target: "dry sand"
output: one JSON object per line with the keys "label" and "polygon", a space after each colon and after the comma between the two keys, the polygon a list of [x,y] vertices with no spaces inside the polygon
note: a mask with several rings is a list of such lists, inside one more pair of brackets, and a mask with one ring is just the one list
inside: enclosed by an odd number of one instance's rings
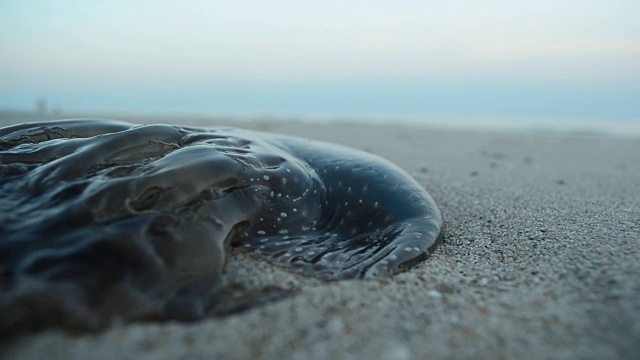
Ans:
{"label": "dry sand", "polygon": [[228,266],[230,280],[257,287],[272,283],[297,290],[295,296],[236,315],[192,323],[159,323],[118,325],[98,335],[70,336],[54,331],[16,339],[4,347],[4,359],[282,359],[453,359],[468,358],[568,359],[640,358],[640,139],[565,136],[528,133],[501,133],[450,131],[398,126],[370,126],[339,123],[328,125],[276,122],[239,124],[248,127],[347,144],[386,157],[406,170],[428,189],[443,211],[448,227],[446,239],[429,259],[407,272],[382,281],[346,281],[327,283],[291,274],[237,253]]}

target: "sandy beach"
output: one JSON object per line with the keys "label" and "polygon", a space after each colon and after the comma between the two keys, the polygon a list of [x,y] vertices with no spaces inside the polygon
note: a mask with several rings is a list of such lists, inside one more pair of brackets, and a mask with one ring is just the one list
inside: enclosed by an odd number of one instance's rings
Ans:
{"label": "sandy beach", "polygon": [[[148,323],[118,324],[99,334],[73,335],[52,331],[16,338],[2,348],[4,359],[451,359],[631,359],[640,356],[640,160],[640,139],[599,136],[579,136],[525,132],[456,131],[404,125],[367,125],[352,123],[304,123],[289,121],[241,122],[210,122],[205,119],[189,121],[195,125],[228,125],[305,137],[349,145],[387,158],[408,172],[427,189],[442,210],[448,228],[445,240],[430,258],[406,272],[385,280],[325,282],[293,274],[242,254],[233,254],[227,269],[227,279],[257,288],[271,284],[293,290],[293,296],[234,315],[191,323]],[[188,123],[180,119],[162,120],[178,124]]]}

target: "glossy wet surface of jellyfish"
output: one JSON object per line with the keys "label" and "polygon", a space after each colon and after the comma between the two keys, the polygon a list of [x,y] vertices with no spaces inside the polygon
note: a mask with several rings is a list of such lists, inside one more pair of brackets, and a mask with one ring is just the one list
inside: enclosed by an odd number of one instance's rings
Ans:
{"label": "glossy wet surface of jellyfish", "polygon": [[222,273],[230,248],[238,248],[297,273],[328,280],[384,277],[405,269],[424,259],[443,236],[443,222],[438,208],[426,191],[401,169],[381,158],[345,147],[302,139],[230,128],[199,128],[165,125],[137,125],[111,120],[69,120],[53,122],[23,124],[0,129],[0,328],[21,327],[34,328],[52,326],[83,329],[99,328],[115,317],[129,320],[166,318],[193,319],[204,317],[226,287]]}

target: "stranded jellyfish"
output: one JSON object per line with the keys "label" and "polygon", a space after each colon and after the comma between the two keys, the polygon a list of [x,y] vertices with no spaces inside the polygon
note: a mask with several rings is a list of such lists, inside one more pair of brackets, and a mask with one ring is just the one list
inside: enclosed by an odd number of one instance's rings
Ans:
{"label": "stranded jellyfish", "polygon": [[431,196],[404,171],[382,158],[342,146],[290,137],[230,128],[201,128],[165,125],[136,125],[112,120],[67,120],[16,125],[0,129],[0,328],[8,329],[56,326],[73,329],[98,329],[114,319],[195,319],[203,317],[225,288],[223,272],[230,248],[238,248],[291,271],[326,280],[386,277],[423,260],[443,236],[443,219]]}

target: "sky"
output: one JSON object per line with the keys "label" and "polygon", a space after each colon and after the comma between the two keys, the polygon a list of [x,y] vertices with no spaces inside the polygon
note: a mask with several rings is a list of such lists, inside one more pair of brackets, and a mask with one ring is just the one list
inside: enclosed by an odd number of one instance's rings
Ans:
{"label": "sky", "polygon": [[455,117],[528,117],[640,122],[640,1],[540,0],[364,1],[326,0],[322,2],[277,0],[271,1],[66,1],[0,0],[0,109],[32,109],[36,97],[45,97],[51,105],[68,111],[88,110],[287,115],[291,114],[444,116]]}

